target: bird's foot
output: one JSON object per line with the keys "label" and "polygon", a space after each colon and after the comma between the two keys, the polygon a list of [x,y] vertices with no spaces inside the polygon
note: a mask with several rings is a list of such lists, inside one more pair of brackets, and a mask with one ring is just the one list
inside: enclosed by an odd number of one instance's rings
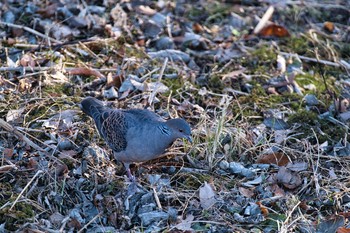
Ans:
{"label": "bird's foot", "polygon": [[130,168],[128,168],[127,171],[127,175],[129,179],[129,181],[134,183],[135,181],[136,183],[136,179],[135,176],[132,175]]}

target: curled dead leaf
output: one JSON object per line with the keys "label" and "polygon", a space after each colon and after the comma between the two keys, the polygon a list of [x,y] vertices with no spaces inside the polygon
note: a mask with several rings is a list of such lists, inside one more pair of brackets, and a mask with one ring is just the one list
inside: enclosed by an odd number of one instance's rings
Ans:
{"label": "curled dead leaf", "polygon": [[283,153],[279,152],[275,152],[277,153],[264,154],[260,155],[257,159],[257,163],[264,164],[275,164],[279,166],[284,166],[288,164],[289,162],[289,157]]}
{"label": "curled dead leaf", "polygon": [[258,35],[262,37],[289,37],[290,35],[290,34],[286,28],[282,26],[275,24],[271,24],[269,25],[268,25],[261,30]]}
{"label": "curled dead leaf", "polygon": [[105,76],[103,74],[96,70],[84,67],[80,67],[82,68],[77,68],[73,69],[68,72],[71,75],[80,75],[91,76],[95,76],[101,78],[105,78]]}
{"label": "curled dead leaf", "polygon": [[300,175],[298,173],[290,171],[290,170],[285,167],[280,167],[276,177],[277,178],[277,182],[281,184],[285,187],[289,189],[294,189],[300,186],[302,182],[301,179]]}

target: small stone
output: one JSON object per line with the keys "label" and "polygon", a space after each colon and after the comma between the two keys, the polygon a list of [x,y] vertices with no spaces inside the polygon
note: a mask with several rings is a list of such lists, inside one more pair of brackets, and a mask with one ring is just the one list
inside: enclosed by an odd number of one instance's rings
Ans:
{"label": "small stone", "polygon": [[151,211],[153,212],[144,213],[139,215],[140,218],[142,223],[142,226],[148,226],[153,222],[159,222],[163,220],[167,220],[169,218],[169,214],[165,212],[161,211]]}
{"label": "small stone", "polygon": [[304,98],[306,105],[310,106],[314,106],[319,104],[319,102],[316,96],[312,94],[306,94]]}

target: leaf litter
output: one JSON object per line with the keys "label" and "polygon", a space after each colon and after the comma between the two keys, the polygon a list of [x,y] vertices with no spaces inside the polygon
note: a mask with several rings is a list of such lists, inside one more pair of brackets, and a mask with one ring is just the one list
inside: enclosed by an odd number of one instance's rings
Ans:
{"label": "leaf litter", "polygon": [[[348,159],[350,153],[348,138],[350,104],[347,22],[350,12],[342,2],[281,2],[275,5],[270,1],[258,2],[253,6],[242,3],[203,0],[189,3],[185,1],[143,1],[59,3],[21,1],[20,6],[11,0],[0,4],[0,128],[0,181],[0,232],[197,232],[347,232],[350,200],[346,181],[350,171]],[[194,141],[192,145],[179,140],[167,151],[164,157],[141,164],[133,165],[132,170],[137,178],[137,184],[128,183],[122,165],[111,158],[111,151],[104,143],[89,118],[81,113],[78,105],[84,96],[94,96],[108,101],[109,106],[120,108],[150,108],[165,118],[183,117],[191,124]]]}

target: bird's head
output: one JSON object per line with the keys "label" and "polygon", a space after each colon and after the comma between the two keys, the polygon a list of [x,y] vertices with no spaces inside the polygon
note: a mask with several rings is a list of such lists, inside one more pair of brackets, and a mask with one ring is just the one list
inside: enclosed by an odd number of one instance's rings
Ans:
{"label": "bird's head", "polygon": [[182,138],[187,139],[191,144],[192,142],[191,133],[191,129],[189,125],[184,119],[180,118],[175,118],[177,119],[171,119],[166,122],[167,125],[172,131],[174,138]]}

